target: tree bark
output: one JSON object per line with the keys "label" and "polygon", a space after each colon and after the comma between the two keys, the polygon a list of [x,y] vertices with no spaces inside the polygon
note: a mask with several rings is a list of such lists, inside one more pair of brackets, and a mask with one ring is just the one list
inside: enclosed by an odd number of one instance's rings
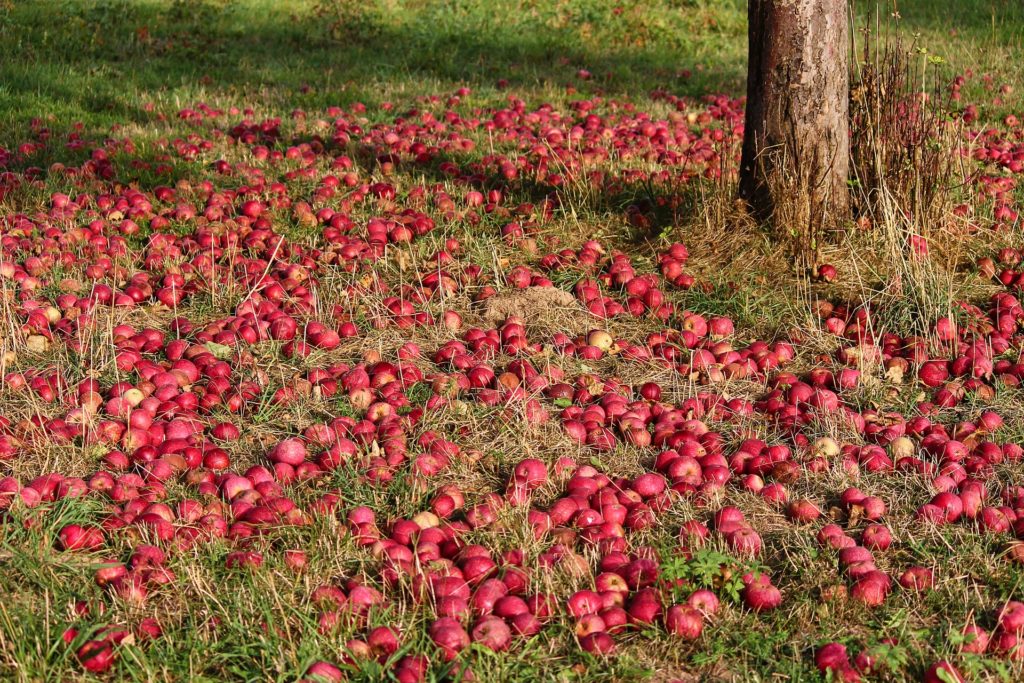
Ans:
{"label": "tree bark", "polygon": [[771,220],[778,235],[794,237],[805,258],[814,259],[812,254],[829,231],[840,228],[848,217],[849,131],[849,31],[846,0],[748,0],[749,50],[746,116],[740,175],[740,195],[758,219]]}

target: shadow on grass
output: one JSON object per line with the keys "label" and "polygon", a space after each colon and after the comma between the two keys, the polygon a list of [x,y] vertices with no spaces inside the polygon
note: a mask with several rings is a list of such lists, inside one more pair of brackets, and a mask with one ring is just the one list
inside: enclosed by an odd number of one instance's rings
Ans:
{"label": "shadow on grass", "polygon": [[[6,49],[0,64],[0,145],[13,143],[34,116],[44,118],[52,129],[82,120],[88,132],[106,132],[114,122],[150,124],[159,112],[168,113],[206,99],[282,113],[296,107],[310,109],[447,93],[462,85],[472,87],[480,103],[500,101],[507,95],[496,84],[504,80],[517,96],[559,98],[575,87],[581,94],[640,97],[657,88],[692,97],[715,91],[742,94],[745,73],[746,28],[744,0],[307,0],[33,0],[0,5],[0,38]],[[963,39],[1011,45],[1024,20],[1024,7],[1014,0],[906,0],[899,5],[907,29],[925,31],[932,42],[949,33],[952,16]],[[859,15],[872,14],[872,1],[856,5]]]}
{"label": "shadow on grass", "polygon": [[[362,101],[371,107],[371,120],[394,116],[371,106],[389,99],[404,100],[434,94],[442,96],[464,85],[474,88],[471,104],[497,104],[510,95],[536,100],[595,95],[641,98],[655,88],[695,97],[715,90],[741,94],[745,64],[745,1],[737,0],[561,0],[45,0],[3,5],[0,0],[0,37],[8,51],[0,65],[0,145],[11,146],[27,138],[30,120],[39,117],[52,133],[50,147],[22,164],[44,167],[55,161],[75,162],[78,155],[60,144],[78,121],[84,138],[130,135],[143,128],[150,135],[185,135],[188,124],[167,125],[160,118],[207,99],[218,106],[255,107],[257,118]],[[1011,18],[1022,12],[1002,0],[906,0],[900,8],[911,25],[941,33],[944,27],[940,4],[954,10],[964,32],[995,32],[994,11]],[[672,222],[672,216],[654,209],[658,198],[648,187],[635,186],[607,199],[601,207],[617,211],[629,204],[649,205],[654,231]],[[191,169],[175,165],[165,179],[144,167],[124,174],[134,182],[172,182]],[[547,195],[553,187],[523,188],[532,201]],[[427,169],[416,169],[439,181],[444,177]]]}
{"label": "shadow on grass", "polygon": [[[648,13],[641,3],[623,3],[629,11],[618,13],[612,3],[587,0],[548,3],[459,0],[432,3],[419,0],[296,0],[288,3],[269,0],[37,0],[0,9],[0,39],[9,47],[0,69],[0,120],[7,132],[38,116],[58,121],[83,120],[89,128],[153,118],[145,106],[153,101],[165,111],[213,97],[245,105],[312,108],[363,101],[370,105],[390,97],[446,93],[463,84],[485,92],[484,97],[503,98],[497,83],[555,94],[573,86],[586,94],[641,95],[656,87],[689,94],[725,89],[738,92],[742,82],[742,14],[739,0],[724,0],[712,9],[699,9],[705,0],[658,0]],[[697,23],[707,28],[700,36],[692,30]],[[583,68],[593,74],[589,80],[579,76]]]}

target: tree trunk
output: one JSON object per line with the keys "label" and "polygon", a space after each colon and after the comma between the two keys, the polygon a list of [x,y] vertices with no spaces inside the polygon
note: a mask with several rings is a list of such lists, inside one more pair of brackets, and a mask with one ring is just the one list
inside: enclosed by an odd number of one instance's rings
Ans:
{"label": "tree trunk", "polygon": [[794,237],[797,256],[813,266],[814,253],[829,231],[839,229],[848,217],[849,127],[849,32],[846,0],[748,0],[749,28],[749,55],[745,130],[740,175],[740,194],[758,219],[771,220],[778,235]]}

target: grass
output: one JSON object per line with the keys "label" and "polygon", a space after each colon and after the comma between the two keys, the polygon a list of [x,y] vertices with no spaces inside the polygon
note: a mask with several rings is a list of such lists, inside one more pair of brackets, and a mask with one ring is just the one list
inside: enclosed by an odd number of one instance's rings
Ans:
{"label": "grass", "polygon": [[[462,83],[481,89],[481,98],[497,99],[497,80],[551,94],[577,83],[576,70],[588,67],[595,75],[595,86],[617,92],[687,84],[694,95],[725,83],[740,84],[740,40],[745,27],[739,3],[665,3],[660,13],[647,12],[644,3],[623,3],[621,13],[603,2],[515,3],[505,6],[497,18],[486,2],[404,3],[382,0],[360,3],[347,0],[281,3],[258,0],[227,2],[217,0],[64,2],[56,0],[6,6],[3,38],[14,43],[17,57],[3,65],[6,109],[0,117],[6,124],[26,122],[16,112],[37,111],[63,122],[80,120],[90,128],[149,118],[146,105],[166,106],[212,99],[249,103],[246,95],[259,94],[263,102],[285,112],[295,107],[318,108],[413,95],[418,91],[440,92]],[[698,74],[691,80],[678,75],[685,68]]]}
{"label": "grass", "polygon": [[[607,109],[632,105],[658,119],[679,113],[660,93],[686,97],[681,113],[699,113],[708,94],[741,95],[745,72],[745,3],[738,0],[504,0],[293,0],[0,0],[0,146],[14,149],[31,138],[48,142],[10,170],[41,169],[38,183],[26,183],[0,201],[3,213],[36,211],[69,183],[56,164],[79,165],[86,156],[74,139],[128,141],[110,154],[116,184],[151,190],[157,185],[178,186],[186,197],[202,179],[236,189],[251,179],[216,174],[216,160],[257,164],[250,148],[213,135],[251,106],[253,122],[281,118],[276,150],[330,134],[315,122],[329,108],[364,104],[362,135],[411,108],[438,109],[461,86],[472,90],[454,110],[481,119],[513,97],[566,112],[577,99],[601,96]],[[106,595],[92,580],[99,564],[127,557],[136,540],[125,535],[99,553],[61,553],[52,540],[64,524],[93,521],[107,511],[90,498],[13,511],[0,532],[0,680],[90,681],[60,637],[69,623],[81,626],[76,647],[108,624],[133,626],[146,615],[160,614],[164,637],[122,644],[116,681],[295,681],[318,659],[339,661],[348,641],[378,624],[397,624],[404,636],[401,650],[384,663],[364,659],[349,669],[350,681],[382,681],[400,656],[434,652],[425,634],[429,613],[382,579],[380,565],[333,516],[251,542],[266,558],[261,570],[225,569],[230,542],[215,542],[173,553],[169,566],[179,579],[172,589],[155,590],[146,608]],[[851,484],[889,500],[898,550],[884,560],[893,574],[912,561],[944,567],[935,592],[921,601],[898,592],[876,611],[829,597],[844,582],[833,557],[760,497],[734,489],[707,504],[738,504],[755,523],[770,549],[762,560],[788,599],[779,612],[755,616],[733,594],[697,643],[683,643],[653,629],[621,636],[615,657],[595,657],[579,651],[569,618],[561,614],[542,635],[504,654],[477,647],[463,658],[481,681],[823,680],[813,663],[813,650],[828,639],[876,649],[892,670],[883,680],[910,680],[940,656],[953,658],[977,680],[1020,681],[1020,663],[959,654],[956,634],[963,624],[1019,597],[1024,568],[999,559],[1001,542],[964,526],[932,529],[913,520],[913,511],[931,495],[923,478],[865,474],[858,479],[834,462],[822,476],[792,484],[792,491],[827,504]],[[650,256],[676,238],[687,242],[701,287],[666,294],[677,309],[733,317],[740,332],[733,345],[803,335],[794,369],[809,369],[843,342],[824,331],[812,311],[818,298],[841,299],[879,307],[882,332],[926,332],[955,299],[982,304],[996,289],[963,269],[999,244],[1021,246],[1020,226],[972,240],[936,229],[946,262],[933,270],[909,273],[920,290],[892,289],[890,251],[861,234],[825,249],[843,276],[835,285],[812,284],[788,271],[780,250],[758,226],[735,222],[729,178],[682,185],[625,182],[605,192],[558,166],[569,181],[550,220],[541,220],[536,240],[544,249],[576,248],[592,237],[634,256],[639,269],[654,270]],[[435,316],[453,308],[477,324],[472,298],[519,263],[538,269],[536,254],[497,236],[508,217],[445,218],[424,200],[441,227],[409,246],[391,247],[369,278],[334,267],[317,285],[321,318],[338,305],[353,316],[365,336],[303,359],[282,357],[282,343],[260,345],[238,374],[259,384],[256,398],[234,413],[222,407],[209,418],[242,423],[243,439],[228,447],[237,471],[260,462],[268,444],[315,423],[363,414],[343,393],[279,402],[275,389],[311,368],[393,355],[410,338],[425,350],[414,364],[431,373],[430,353],[456,335],[438,327],[373,329],[384,313],[382,287],[403,297],[437,266],[429,259],[453,236],[485,276],[447,296],[436,294],[416,307]],[[597,464],[611,476],[634,476],[652,465],[651,450],[621,445],[597,456],[570,442],[555,425],[527,426],[517,406],[483,406],[464,394],[423,418],[415,433],[436,430],[460,444],[461,455],[425,489],[403,475],[374,487],[346,466],[295,496],[304,506],[325,490],[339,490],[345,509],[364,504],[377,510],[382,524],[425,510],[436,487],[456,483],[477,496],[502,489],[514,464],[526,456],[553,462],[566,455]],[[982,124],[998,127],[1004,115],[1021,112],[1024,5],[1013,0],[918,0],[898,3],[903,30],[952,74],[972,71],[963,99],[979,105]],[[83,350],[27,351],[8,306],[17,294],[4,283],[3,351],[17,350],[10,370],[59,376],[70,385],[94,376],[104,384],[140,378],[118,370],[110,330],[122,323],[166,328],[174,312],[104,309]],[[517,151],[480,128],[473,151],[443,155],[430,165],[385,175],[371,146],[354,135],[346,150],[366,180],[394,182],[401,206],[414,204],[413,187],[437,185],[458,199],[468,187],[444,173],[443,161],[480,169],[484,190],[496,184],[489,153]],[[671,509],[633,544],[659,549],[664,572],[728,592],[743,564],[719,541],[686,562],[675,534],[683,521],[707,516],[689,502]],[[710,391],[754,401],[767,391],[762,383],[683,376],[657,365],[606,359],[587,364],[558,356],[547,347],[535,361],[561,368],[570,379],[596,371],[634,384],[657,378],[679,404]],[[502,528],[468,535],[496,553],[522,546],[540,586],[561,595],[590,585],[597,554],[584,550],[585,572],[540,567],[540,557],[551,547],[533,540],[521,509],[503,512]],[[368,622],[322,631],[309,596],[317,585],[357,579],[396,596],[390,611],[371,612]],[[95,470],[103,448],[53,442],[33,427],[22,458],[0,464],[0,474],[27,480],[49,470],[85,476]],[[229,314],[248,292],[225,267],[181,311],[202,324]],[[993,407],[1006,417],[1005,439],[1024,441],[1020,389],[999,386],[991,399],[972,397],[940,417],[950,425]],[[879,381],[843,398],[857,409],[912,411],[920,390]],[[4,387],[0,411],[20,429],[63,406]],[[593,322],[552,311],[528,311],[530,337],[547,343],[556,330],[584,334]],[[297,244],[326,247],[295,212],[281,209],[272,214],[274,230]],[[787,430],[764,419],[723,423],[706,417],[737,443],[752,431],[774,442],[788,438]],[[616,336],[636,342],[665,326],[657,320],[627,318],[606,324]],[[513,186],[510,205],[544,202],[553,187],[528,181]],[[810,436],[862,437],[829,416],[803,430]],[[430,377],[405,388],[407,416],[433,397]],[[657,161],[609,158],[602,171],[657,170]],[[285,568],[283,551],[306,548],[311,565],[299,576]],[[54,268],[41,294],[54,301],[74,269]],[[223,119],[184,120],[178,112],[202,104],[229,112]],[[568,267],[546,274],[567,291],[587,272]],[[1023,485],[1019,467],[1004,465],[995,476],[1002,485]],[[649,230],[628,223],[627,208],[650,208]],[[213,148],[190,159],[177,148],[210,137]],[[856,2],[854,14],[864,27],[876,17],[873,3]],[[360,222],[388,207],[372,200],[352,211]],[[310,197],[315,181],[289,179],[292,196]],[[151,243],[145,229],[129,241],[139,253]],[[429,680],[452,680],[445,666],[434,664]],[[537,495],[548,503],[563,491],[552,483]],[[194,225],[180,220],[166,232],[187,236]],[[189,493],[181,483],[170,485],[172,500]],[[79,601],[93,610],[86,618],[75,613]],[[856,535],[864,524],[839,519]],[[714,148],[727,168],[729,148]]]}
{"label": "grass", "polygon": [[[661,0],[657,2],[572,0],[544,3],[522,0],[494,5],[480,0],[462,0],[433,3],[410,0],[296,0],[288,3],[265,0],[41,0],[0,4],[0,37],[9,48],[0,72],[3,84],[0,120],[8,134],[19,134],[33,116],[66,128],[79,121],[91,133],[128,122],[163,129],[159,116],[188,103],[207,101],[245,105],[256,95],[263,106],[284,114],[296,107],[319,108],[362,101],[368,104],[470,85],[484,103],[504,97],[496,83],[504,78],[512,88],[544,98],[564,98],[567,88],[637,97],[659,88],[694,97],[717,91],[740,93],[745,73],[745,8],[738,0]],[[1024,53],[1019,29],[1024,11],[1014,0],[943,1],[898,3],[907,30],[921,34],[920,43],[959,69],[991,74],[995,85],[1020,82],[1016,65]],[[873,15],[874,3],[858,2],[855,9],[866,24]],[[594,80],[579,81],[577,70],[589,69]]]}

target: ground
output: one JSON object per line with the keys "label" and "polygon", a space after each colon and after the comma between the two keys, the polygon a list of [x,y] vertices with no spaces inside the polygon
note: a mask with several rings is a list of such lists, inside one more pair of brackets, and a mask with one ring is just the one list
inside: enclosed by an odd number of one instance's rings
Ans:
{"label": "ground", "polygon": [[[0,676],[5,680],[882,680],[957,680],[933,670],[943,660],[969,680],[1021,680],[1024,561],[1024,433],[1020,174],[1024,168],[1024,6],[1010,0],[917,0],[878,10],[857,4],[855,88],[858,220],[817,248],[817,272],[794,268],[788,232],[752,221],[734,201],[747,41],[744,2],[695,0],[514,2],[390,0],[0,1],[0,353]],[[882,89],[887,66],[903,80]]]}

